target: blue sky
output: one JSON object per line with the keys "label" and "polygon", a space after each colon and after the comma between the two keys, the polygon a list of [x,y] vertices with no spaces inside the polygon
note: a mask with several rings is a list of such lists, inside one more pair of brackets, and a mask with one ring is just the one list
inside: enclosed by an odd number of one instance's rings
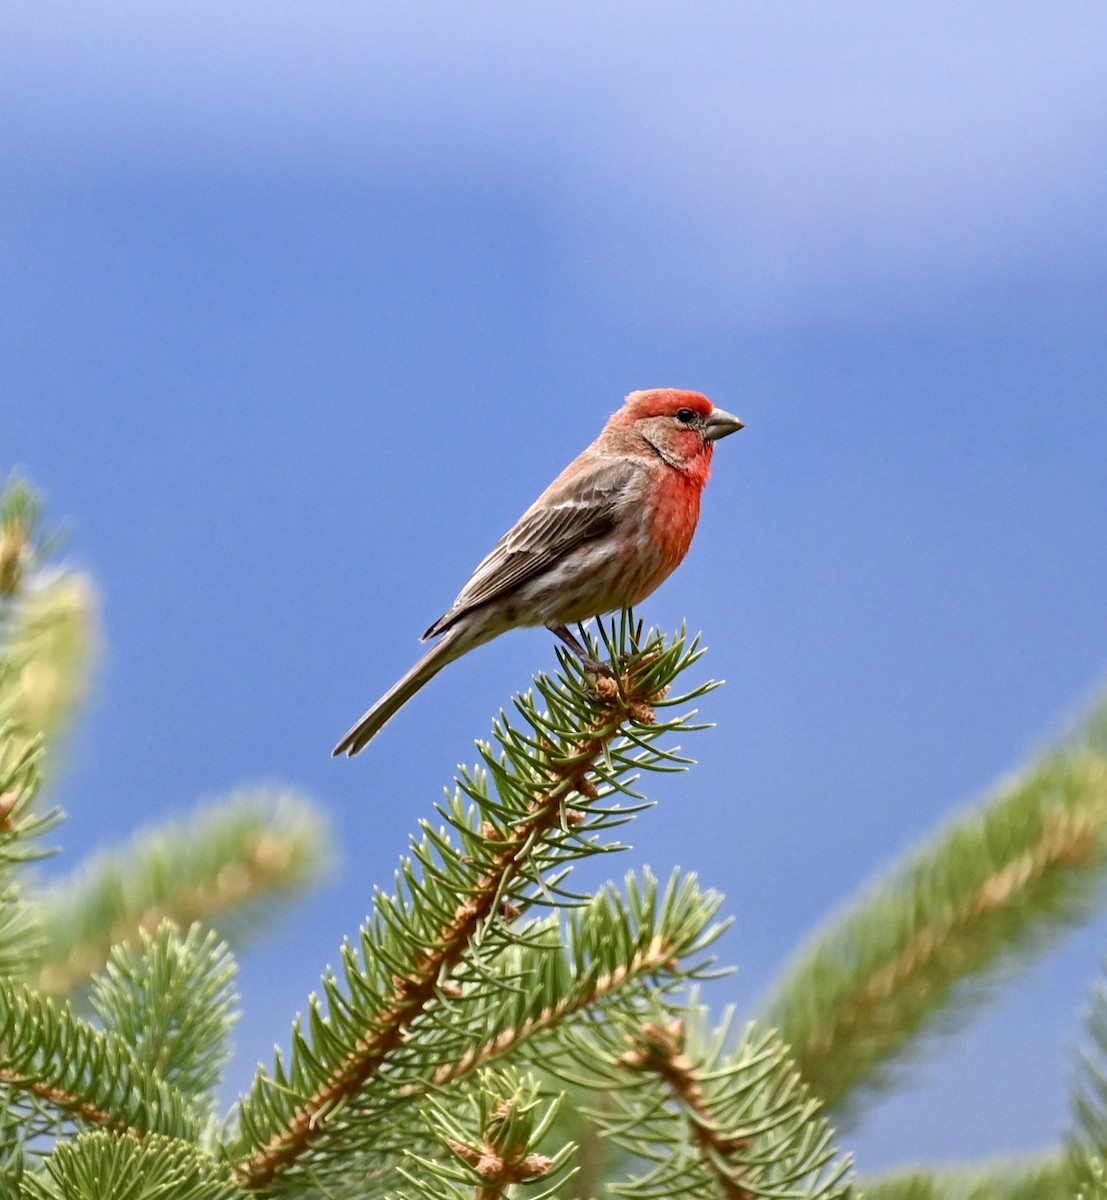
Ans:
{"label": "blue sky", "polygon": [[[695,741],[696,771],[652,790],[662,803],[633,827],[634,849],[608,869],[681,864],[723,890],[736,921],[721,950],[741,970],[712,995],[748,1008],[811,926],[885,864],[1059,730],[1106,675],[1107,339],[1107,11],[1095,3],[542,4],[8,3],[0,11],[0,396],[4,461],[27,469],[71,528],[70,554],[99,580],[106,643],[95,694],[72,743],[58,797],[72,813],[60,836],[69,856],[248,780],[289,780],[328,808],[343,856],[337,873],[272,938],[244,955],[237,1086],[278,1039],[429,807],[508,695],[554,659],[541,631],[509,635],[449,668],[354,762],[330,760],[333,741],[418,653],[417,635],[448,603],[486,549],[634,387],[697,387],[749,424],[719,448],[699,534],[687,563],[642,609],[653,623],[702,629],[711,651],[703,670],[729,681],[703,708],[718,727]],[[937,1044],[898,1093],[843,1139],[868,1169],[910,1158],[962,1157],[1049,1145],[1064,1123],[1067,1057],[1107,931],[1102,919],[1054,953],[963,1033]]]}

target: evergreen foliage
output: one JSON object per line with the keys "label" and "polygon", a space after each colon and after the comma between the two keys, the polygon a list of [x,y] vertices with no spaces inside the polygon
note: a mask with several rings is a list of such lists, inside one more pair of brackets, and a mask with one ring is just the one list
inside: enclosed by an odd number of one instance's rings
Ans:
{"label": "evergreen foliage", "polygon": [[42,991],[62,996],[84,986],[92,973],[104,965],[114,945],[156,928],[165,919],[186,930],[195,921],[213,924],[232,945],[256,935],[271,915],[274,901],[294,897],[319,876],[326,860],[326,825],[314,807],[296,791],[248,788],[194,810],[186,819],[139,832],[125,846],[93,855],[73,873],[40,890],[37,896],[44,945],[33,980]]}
{"label": "evergreen foliage", "polygon": [[[931,1172],[918,1170],[868,1181],[864,1189],[864,1200],[1076,1200],[1077,1194],[1069,1165],[1061,1155],[1045,1161],[1000,1162],[987,1166],[956,1170],[947,1168]],[[1085,1193],[1085,1200],[1093,1200],[1093,1193]]]}
{"label": "evergreen foliage", "polygon": [[203,1200],[242,1200],[244,1195],[225,1163],[220,1165],[188,1143],[156,1135],[138,1137],[130,1133],[117,1136],[100,1133],[82,1133],[71,1142],[60,1144],[45,1162],[43,1170],[23,1179],[21,1195],[26,1200]]}
{"label": "evergreen foliage", "polygon": [[1086,918],[1096,904],[1107,865],[1107,758],[1077,744],[1055,752],[1000,787],[995,795],[972,809],[837,916],[801,952],[761,1011],[761,1020],[781,1030],[810,1086],[838,1114],[855,1113],[867,1096],[890,1084],[897,1056],[919,1052],[923,1035],[941,1021],[944,1028],[984,999],[998,972],[1026,964],[1061,932]]}
{"label": "evergreen foliage", "polygon": [[423,1113],[430,1145],[439,1152],[435,1158],[411,1153],[398,1169],[404,1181],[394,1195],[403,1199],[421,1197],[425,1200],[492,1200],[509,1194],[514,1185],[526,1185],[527,1200],[539,1200],[560,1195],[573,1146],[563,1143],[558,1155],[550,1157],[538,1151],[553,1124],[560,1100],[544,1097],[537,1082],[518,1073],[483,1070],[478,1076],[476,1093],[467,1096],[460,1106],[447,1105],[431,1099]]}
{"label": "evergreen foliage", "polygon": [[100,1029],[74,1013],[67,1001],[59,1007],[24,984],[0,979],[0,1044],[3,1048],[0,1084],[12,1092],[27,1094],[57,1110],[61,1118],[120,1132],[163,1133],[186,1139],[198,1137],[200,1127],[186,1098],[136,1057],[131,1046],[116,1033]]}
{"label": "evergreen foliage", "polygon": [[[687,762],[659,739],[696,728],[691,714],[658,719],[659,707],[685,706],[711,684],[674,698],[672,682],[701,655],[697,643],[643,634],[627,615],[589,650],[621,665],[617,672],[593,682],[567,654],[556,677],[538,677],[534,693],[516,699],[522,729],[502,714],[495,727],[495,744],[481,744],[482,770],[464,771],[440,808],[438,826],[425,822],[396,875],[394,893],[377,892],[370,920],[341,954],[342,974],[323,978],[324,1003],[313,996],[307,1021],[294,1026],[291,1054],[260,1075],[240,1110],[243,1138],[235,1154],[251,1187],[302,1190],[307,1179],[333,1190],[355,1159],[360,1172],[378,1183],[380,1195],[390,1195],[403,1154],[421,1153],[425,1123],[391,1119],[398,1108],[414,1114],[430,1088],[451,1083],[464,1095],[473,1066],[518,1053],[548,1032],[557,1037],[598,1006],[632,1005],[645,979],[660,993],[686,981],[703,968],[698,959],[717,931],[709,926],[718,898],[700,896],[692,880],[675,880],[661,897],[652,878],[629,882],[625,899],[609,888],[590,901],[567,888],[573,862],[614,849],[601,835],[624,824],[645,803],[632,786],[639,771],[677,769]],[[527,913],[583,905],[564,922]]]}
{"label": "evergreen foliage", "polygon": [[95,643],[93,591],[87,578],[75,572],[61,572],[44,569],[41,561],[57,540],[42,533],[39,502],[26,482],[15,476],[0,496],[0,636],[3,640],[3,655],[0,664],[0,724],[6,724],[5,751],[16,755],[37,738],[58,733],[84,689],[89,660]]}
{"label": "evergreen foliage", "polygon": [[[221,921],[245,935],[242,910],[299,889],[318,873],[323,861],[325,826],[305,800],[258,790],[208,808],[190,821],[144,835],[123,855],[105,855],[79,869],[71,880],[42,889],[31,886],[27,866],[51,852],[44,840],[61,815],[42,805],[45,768],[84,687],[95,636],[93,590],[85,577],[43,563],[53,540],[42,535],[38,502],[27,485],[16,478],[0,495],[0,1196],[115,1196],[104,1180],[118,1180],[120,1195],[215,1197],[242,1193],[230,1170],[211,1154],[213,1092],[227,1056],[227,1033],[234,1018],[233,963],[225,946],[198,928],[179,935],[164,919]],[[93,989],[99,1024],[48,998],[84,983],[110,957],[110,965]]]}
{"label": "evergreen foliage", "polygon": [[608,1137],[627,1148],[647,1168],[610,1187],[610,1195],[644,1198],[719,1196],[738,1199],[749,1196],[783,1196],[817,1200],[839,1200],[850,1195],[846,1160],[835,1161],[832,1132],[775,1031],[749,1025],[733,1045],[729,1019],[713,1030],[702,1007],[693,1003],[677,1016],[649,1002],[571,1031],[556,1059],[560,1073],[593,1089],[607,1101],[591,1115]]}
{"label": "evergreen foliage", "polygon": [[[678,741],[701,729],[693,707],[714,685],[680,686],[703,653],[694,638],[646,633],[628,612],[600,628],[588,652],[611,663],[607,674],[586,673],[568,654],[494,723],[493,736],[411,840],[389,889],[375,891],[366,924],[344,944],[276,1059],[222,1122],[214,1103],[237,1010],[230,939],[256,936],[258,909],[309,884],[325,861],[325,828],[310,804],[292,792],[244,791],[92,859],[62,880],[32,889],[26,875],[59,815],[42,806],[43,774],[83,686],[95,630],[88,581],[46,566],[37,504],[29,488],[16,480],[0,500],[0,1196],[31,1200],[229,1200],[233,1197],[386,1198],[610,1197],[796,1200],[1107,1200],[1107,988],[1094,993],[1068,1144],[1041,1160],[904,1172],[858,1185],[828,1120],[861,1112],[866,1097],[889,1085],[932,1031],[957,1019],[1096,905],[1107,860],[1107,707],[1078,734],[1007,782],[862,895],[796,958],[753,1023],[712,1022],[694,987],[720,970],[710,950],[723,926],[721,898],[678,869],[663,882],[643,868],[588,895],[571,886],[577,862],[621,849],[616,833],[648,805],[637,783],[645,773],[688,768]],[[91,1007],[86,1017],[63,998],[72,992]]]}
{"label": "evergreen foliage", "polygon": [[1075,1085],[1073,1091],[1073,1119],[1070,1137],[1068,1162],[1073,1176],[1087,1200],[1102,1196],[1107,1198],[1107,1075],[1107,980],[1101,977],[1094,988],[1086,1021],[1086,1042],[1079,1050]]}
{"label": "evergreen foliage", "polygon": [[164,1080],[188,1098],[199,1118],[213,1114],[216,1088],[230,1054],[229,1036],[237,1015],[237,997],[233,985],[237,969],[226,944],[219,941],[213,930],[204,934],[196,924],[182,937],[171,923],[165,921],[153,935],[142,931],[136,940],[114,946],[106,969],[96,977],[90,1000],[105,1029],[114,1032],[129,1046],[135,1067]]}

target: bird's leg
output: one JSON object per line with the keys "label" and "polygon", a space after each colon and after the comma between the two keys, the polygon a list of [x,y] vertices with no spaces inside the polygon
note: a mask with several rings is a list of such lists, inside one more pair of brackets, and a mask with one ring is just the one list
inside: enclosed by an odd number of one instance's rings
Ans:
{"label": "bird's leg", "polygon": [[593,674],[610,674],[611,670],[609,665],[592,658],[588,654],[584,646],[576,636],[565,626],[548,626],[551,632],[569,648],[580,661],[586,673]]}

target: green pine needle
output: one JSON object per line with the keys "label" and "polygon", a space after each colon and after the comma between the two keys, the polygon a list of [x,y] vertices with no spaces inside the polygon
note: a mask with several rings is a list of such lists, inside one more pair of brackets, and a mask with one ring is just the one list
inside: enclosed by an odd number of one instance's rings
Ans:
{"label": "green pine needle", "polygon": [[1078,1051],[1076,1076],[1072,1092],[1072,1124],[1068,1140],[1068,1161],[1073,1178],[1089,1196],[1094,1195],[1104,1182],[1104,1157],[1107,1152],[1107,982],[1105,965],[1093,990],[1085,1023],[1086,1039]]}
{"label": "green pine needle", "polygon": [[571,1173],[568,1169],[573,1146],[565,1143],[553,1157],[539,1151],[555,1119],[560,1099],[542,1096],[536,1082],[514,1071],[483,1071],[478,1081],[478,1090],[460,1103],[430,1102],[421,1113],[427,1130],[426,1140],[437,1152],[434,1157],[408,1152],[397,1171],[406,1184],[393,1193],[398,1200],[489,1200],[524,1193],[528,1200],[544,1200],[557,1195]]}
{"label": "green pine needle", "polygon": [[[1079,1200],[1064,1155],[1051,1158],[1022,1161],[1000,1161],[983,1167],[979,1165],[931,1170],[917,1168],[859,1180],[858,1185],[864,1200]],[[1105,1200],[1102,1196],[1087,1191],[1082,1200]]]}
{"label": "green pine needle", "polygon": [[709,1027],[705,1010],[693,1001],[679,1018],[647,996],[635,1010],[612,1013],[603,1021],[566,1029],[558,1052],[544,1060],[572,1084],[592,1088],[600,1098],[589,1114],[601,1131],[647,1167],[608,1187],[611,1195],[647,1200],[718,1195],[733,1200],[771,1197],[783,1200],[846,1200],[854,1194],[849,1181],[850,1159],[837,1157],[830,1128],[775,1032],[748,1026],[732,1049],[729,1019],[715,1029]]}
{"label": "green pine needle", "polygon": [[58,1145],[39,1170],[23,1177],[20,1200],[212,1200],[243,1200],[245,1194],[226,1165],[217,1162],[190,1143],[162,1136],[140,1137],[99,1132],[80,1135],[71,1142]]}
{"label": "green pine needle", "polygon": [[91,1002],[105,1027],[118,1035],[131,1048],[135,1069],[152,1071],[190,1099],[199,1118],[212,1115],[214,1093],[230,1055],[229,1033],[237,1018],[237,997],[234,990],[236,967],[228,947],[212,933],[195,926],[183,935],[168,921],[152,934],[142,933],[137,943],[126,943],[114,948],[103,972],[93,979]]}
{"label": "green pine needle", "polygon": [[925,1034],[961,1015],[985,997],[999,970],[1028,962],[1064,930],[1085,919],[1096,903],[1098,886],[1107,871],[1107,758],[1078,746],[1053,754],[999,788],[995,796],[959,819],[829,922],[802,950],[761,1010],[761,1021],[779,1028],[812,1090],[841,1115],[858,1111],[866,1096],[891,1083],[895,1063],[918,1048]]}
{"label": "green pine needle", "polygon": [[[240,1171],[253,1185],[263,1189],[291,1168],[312,1172],[340,1146],[350,1153],[373,1154],[379,1151],[380,1123],[371,1119],[422,1094],[432,1079],[455,1077],[492,1056],[496,1037],[514,1040],[520,1022],[535,1018],[521,1013],[517,1004],[524,993],[550,1007],[563,998],[547,965],[530,964],[527,954],[552,961],[559,952],[556,924],[521,929],[517,922],[531,910],[587,904],[562,885],[573,863],[613,848],[604,836],[640,808],[620,799],[639,772],[673,767],[672,752],[659,742],[690,727],[692,714],[660,718],[672,684],[702,653],[683,633],[667,643],[653,630],[646,637],[628,616],[602,630],[589,652],[598,657],[602,645],[619,670],[595,681],[565,657],[557,676],[537,678],[533,691],[516,698],[521,728],[502,714],[494,728],[494,742],[478,744],[483,766],[462,772],[454,791],[438,809],[441,824],[424,823],[396,874],[394,894],[376,893],[373,912],[356,945],[342,948],[342,978],[329,973],[322,982],[326,1006],[312,999],[307,1020],[294,1026],[291,1054],[259,1077],[241,1109]],[[616,960],[629,941],[616,937],[595,965],[576,963],[586,974]],[[691,943],[699,947],[716,901],[698,901],[702,920]],[[585,919],[571,936],[578,949],[594,945]],[[527,973],[550,984],[536,993]],[[608,900],[600,896],[588,910],[594,916]],[[688,694],[694,699],[714,686],[706,683]]]}
{"label": "green pine needle", "polygon": [[39,896],[46,944],[44,958],[34,978],[37,987],[51,995],[64,995],[83,985],[107,960],[113,945],[155,929],[165,918],[186,929],[195,922],[212,924],[232,943],[252,934],[260,922],[271,918],[275,901],[293,898],[318,877],[324,867],[325,822],[316,808],[296,792],[249,789],[198,809],[190,818],[140,833],[125,848],[96,855],[67,878],[49,886]]}
{"label": "green pine needle", "polygon": [[0,1083],[14,1094],[24,1094],[52,1108],[64,1119],[121,1132],[149,1133],[158,1132],[195,1141],[201,1126],[193,1116],[188,1101],[169,1084],[135,1063],[131,1047],[115,1033],[100,1030],[76,1015],[68,1004],[57,1006],[23,984],[0,979],[0,1044],[5,1049],[0,1069]]}
{"label": "green pine needle", "polygon": [[25,898],[21,882],[26,864],[50,854],[40,839],[61,819],[58,811],[38,812],[33,804],[40,784],[41,741],[36,738],[28,738],[13,720],[0,720],[0,978],[21,977],[42,955],[44,940],[38,906]]}

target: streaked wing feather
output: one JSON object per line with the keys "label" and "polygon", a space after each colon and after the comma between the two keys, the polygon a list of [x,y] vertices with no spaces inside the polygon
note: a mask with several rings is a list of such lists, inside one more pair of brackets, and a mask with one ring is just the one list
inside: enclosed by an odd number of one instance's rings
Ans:
{"label": "streaked wing feather", "polygon": [[534,577],[581,544],[612,529],[628,486],[642,466],[634,460],[614,460],[605,457],[580,468],[563,484],[560,477],[480,562],[448,612],[427,633],[439,632],[464,612],[502,597],[527,579]]}

